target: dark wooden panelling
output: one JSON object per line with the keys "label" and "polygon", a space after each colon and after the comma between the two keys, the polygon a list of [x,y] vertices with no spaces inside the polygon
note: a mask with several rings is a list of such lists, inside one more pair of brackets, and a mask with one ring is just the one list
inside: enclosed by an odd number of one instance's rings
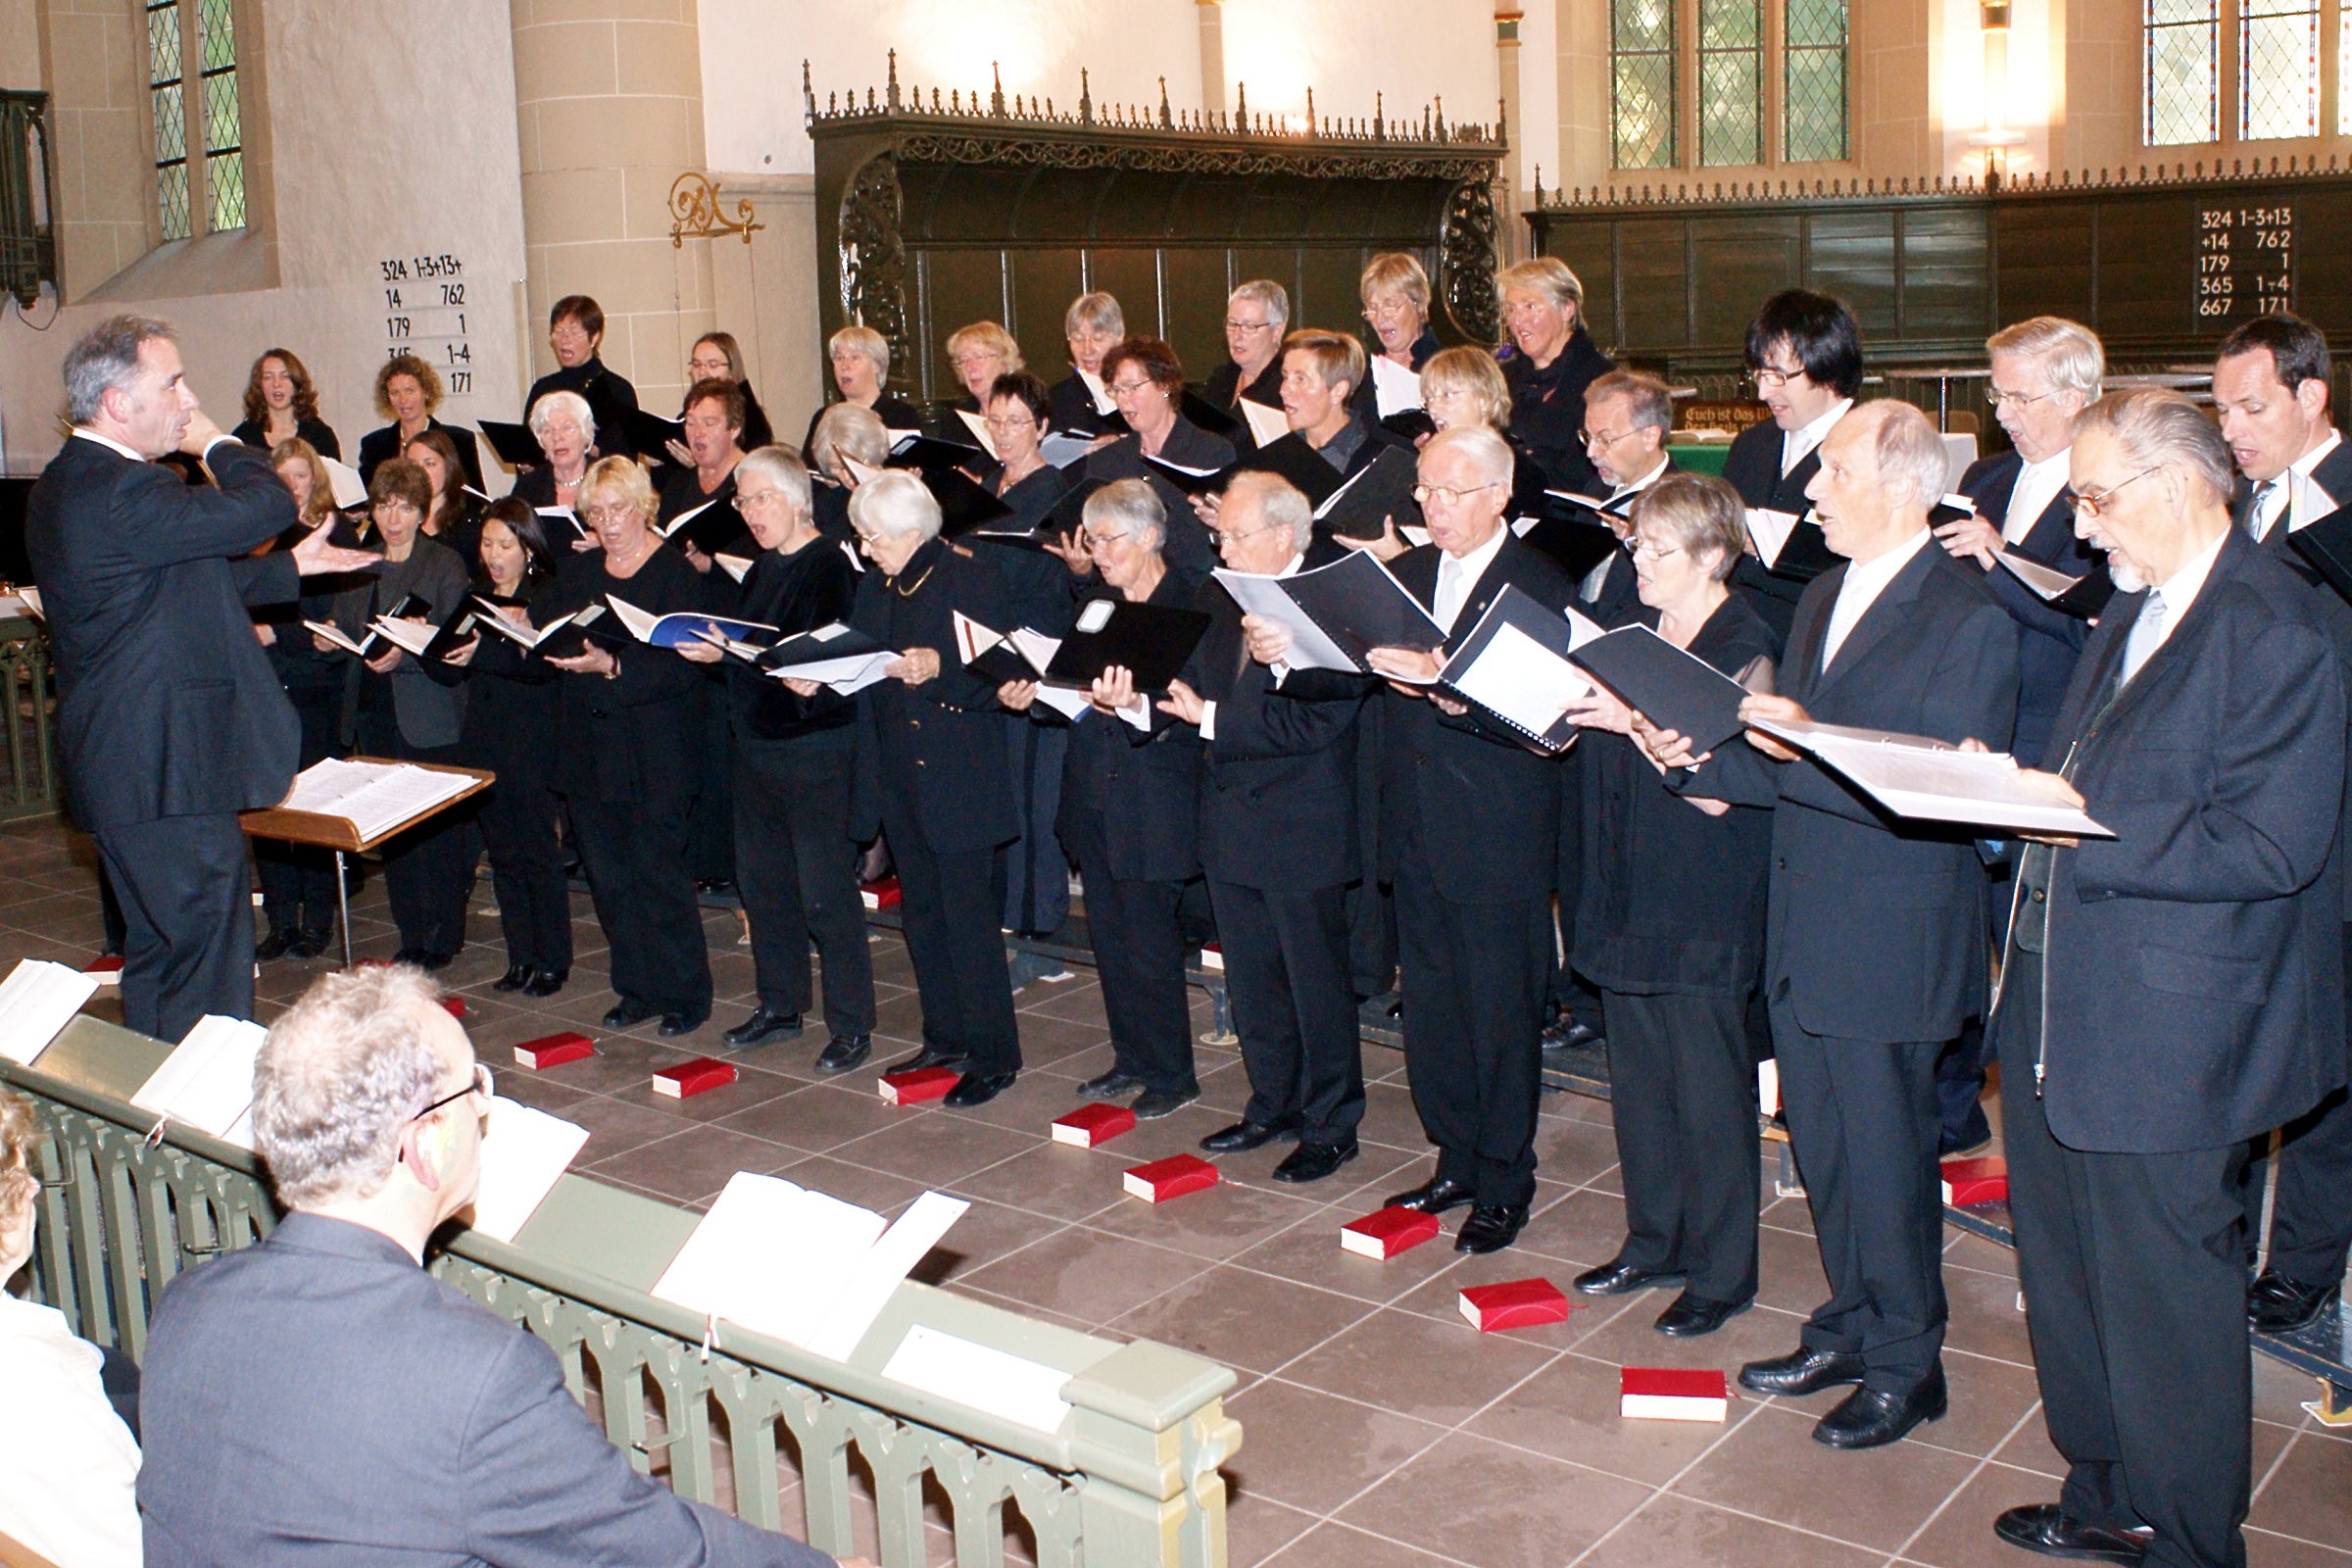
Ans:
{"label": "dark wooden panelling", "polygon": [[1618,229],[1618,258],[1623,276],[1622,295],[1624,320],[1619,341],[1679,350],[1691,343],[1689,304],[1685,294],[1687,223],[1681,220],[1626,220]]}
{"label": "dark wooden panelling", "polygon": [[1760,222],[1743,220],[1701,220],[1690,224],[1691,264],[1696,280],[1692,331],[1692,345],[1738,344],[1742,339],[1755,300],[1769,293],[1797,269],[1801,237],[1797,219],[1787,217]]}
{"label": "dark wooden panelling", "polygon": [[1004,322],[1021,344],[1032,369],[1050,383],[1064,374],[1067,361],[1063,322],[1068,304],[1083,291],[1081,253],[1074,247],[1010,251],[1006,254],[1011,283],[1011,318]]}
{"label": "dark wooden panelling", "polygon": [[2095,317],[2096,207],[2088,201],[2052,201],[2038,204],[2032,211],[1995,207],[1989,214],[1994,235],[1993,268],[1999,317],[2005,320],[2020,320],[2043,314],[2087,322]]}
{"label": "dark wooden panelling", "polygon": [[1369,253],[1357,248],[1305,248],[1299,253],[1300,286],[1294,298],[1294,327],[1317,327],[1344,332],[1360,332],[1366,328],[1361,317],[1360,282],[1362,267]]}
{"label": "dark wooden panelling", "polygon": [[2202,203],[2191,196],[2103,204],[2099,210],[2098,330],[2114,339],[2167,340],[2198,333],[2194,305],[2197,212]]}
{"label": "dark wooden panelling", "polygon": [[1151,249],[1095,247],[1088,251],[1088,272],[1091,288],[1111,293],[1120,300],[1130,334],[1165,337],[1160,311],[1156,252]]}
{"label": "dark wooden panelling", "polygon": [[[1855,315],[1866,338],[1889,338],[1898,332],[1894,212],[1885,209],[1850,212],[1825,211],[1812,214],[1808,222],[1805,286],[1842,299]],[[1748,294],[1748,314],[1773,290],[1770,286]],[[1713,280],[1701,274],[1701,290],[1712,290]]]}
{"label": "dark wooden panelling", "polygon": [[1223,248],[1171,248],[1159,253],[1168,305],[1165,336],[1173,346],[1190,378],[1200,379],[1225,357],[1224,321],[1228,258]]}
{"label": "dark wooden panelling", "polygon": [[1991,280],[1988,269],[1987,216],[1984,211],[1928,210],[1903,213],[1901,228],[1902,266],[1898,290],[1903,336],[1912,340],[1966,339],[1979,334],[1979,324],[1989,317]]}
{"label": "dark wooden panelling", "polygon": [[927,327],[922,340],[934,345],[931,364],[909,368],[925,397],[951,397],[961,391],[952,367],[946,363],[944,346],[949,335],[962,326],[985,318],[1003,322],[1006,310],[1003,252],[993,249],[939,249],[919,253]]}

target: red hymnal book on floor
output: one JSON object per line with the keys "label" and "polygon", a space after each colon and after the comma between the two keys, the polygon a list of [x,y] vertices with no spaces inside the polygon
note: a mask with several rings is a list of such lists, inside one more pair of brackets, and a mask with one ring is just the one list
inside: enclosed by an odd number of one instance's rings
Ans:
{"label": "red hymnal book on floor", "polygon": [[953,1067],[937,1066],[882,1076],[876,1085],[881,1098],[894,1104],[906,1105],[944,1099],[962,1075]]}
{"label": "red hymnal book on floor", "polygon": [[1346,1250],[1382,1261],[1438,1237],[1442,1227],[1437,1216],[1407,1208],[1387,1207],[1348,1223],[1341,1228],[1340,1239]]}
{"label": "red hymnal book on floor", "polygon": [[1217,1166],[1195,1155],[1180,1154],[1128,1168],[1123,1174],[1123,1185],[1129,1195],[1156,1203],[1214,1187],[1218,1182]]}
{"label": "red hymnal book on floor", "polygon": [[1943,1161],[1941,1169],[1943,1202],[1956,1206],[1967,1206],[2007,1200],[2009,1194],[2005,1159],[1995,1156]]}
{"label": "red hymnal book on floor", "polygon": [[564,1032],[519,1044],[513,1049],[516,1064],[537,1071],[587,1057],[594,1054],[592,1041],[586,1036],[573,1032]]}
{"label": "red hymnal book on floor", "polygon": [[658,1071],[653,1075],[652,1086],[656,1093],[673,1098],[685,1098],[733,1083],[737,1080],[737,1070],[732,1064],[710,1057],[701,1057]]}
{"label": "red hymnal book on floor", "polygon": [[108,955],[97,958],[84,966],[83,973],[93,978],[102,986],[119,985],[124,958],[120,955]]}
{"label": "red hymnal book on floor", "polygon": [[1730,1395],[1726,1375],[1720,1370],[1694,1370],[1626,1367],[1621,1370],[1621,1417],[1720,1423],[1727,1417]]}
{"label": "red hymnal book on floor", "polygon": [[1138,1121],[1132,1110],[1126,1107],[1108,1104],[1091,1104],[1074,1109],[1055,1119],[1050,1126],[1054,1141],[1082,1148],[1096,1147],[1134,1129]]}
{"label": "red hymnal book on floor", "polygon": [[1463,1316],[1481,1332],[1540,1326],[1567,1320],[1571,1309],[1567,1298],[1545,1279],[1534,1278],[1487,1286],[1466,1288],[1459,1293],[1458,1303]]}
{"label": "red hymnal book on floor", "polygon": [[442,1004],[453,1018],[462,1019],[467,1017],[467,1008],[464,998],[452,995],[442,997]]}
{"label": "red hymnal book on floor", "polygon": [[895,875],[881,878],[861,885],[860,892],[862,905],[869,910],[877,910],[899,906],[901,900],[900,880]]}

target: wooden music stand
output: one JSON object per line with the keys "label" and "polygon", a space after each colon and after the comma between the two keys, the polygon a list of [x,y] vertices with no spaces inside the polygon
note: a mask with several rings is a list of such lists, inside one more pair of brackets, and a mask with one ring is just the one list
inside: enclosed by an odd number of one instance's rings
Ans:
{"label": "wooden music stand", "polygon": [[450,808],[476,795],[495,781],[495,774],[487,770],[357,755],[345,760],[414,767],[429,771],[464,775],[475,780],[468,788],[377,837],[362,840],[355,822],[347,817],[276,807],[240,811],[240,827],[247,836],[332,849],[334,853],[339,922],[344,968],[350,968],[353,960],[345,872],[346,855],[373,849]]}

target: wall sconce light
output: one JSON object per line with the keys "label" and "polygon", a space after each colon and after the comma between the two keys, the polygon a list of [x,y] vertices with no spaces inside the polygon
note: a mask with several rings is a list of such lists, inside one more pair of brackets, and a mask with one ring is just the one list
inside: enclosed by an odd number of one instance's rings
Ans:
{"label": "wall sconce light", "polygon": [[2007,46],[2011,9],[2010,0],[1981,0],[1980,17],[1983,36],[1984,126],[1968,137],[1969,146],[1983,150],[1986,188],[1998,188],[2005,172],[2008,149],[2024,145],[2026,136],[2006,124]]}

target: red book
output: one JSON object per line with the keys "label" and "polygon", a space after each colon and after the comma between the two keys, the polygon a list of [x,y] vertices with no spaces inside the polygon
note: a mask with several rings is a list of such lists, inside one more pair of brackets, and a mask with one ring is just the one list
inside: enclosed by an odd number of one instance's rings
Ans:
{"label": "red book", "polygon": [[453,1017],[462,1020],[467,1016],[467,1008],[465,1000],[461,997],[449,994],[441,999],[442,1005]]}
{"label": "red book", "polygon": [[1730,1393],[1725,1374],[1720,1369],[1700,1370],[1626,1367],[1621,1370],[1621,1417],[1720,1423],[1727,1418]]}
{"label": "red book", "polygon": [[1941,1165],[1943,1202],[1957,1207],[2006,1201],[2009,1195],[2005,1159],[1995,1156],[1943,1161]]}
{"label": "red book", "polygon": [[962,1075],[953,1067],[936,1066],[901,1073],[884,1075],[877,1082],[878,1092],[885,1101],[895,1104],[906,1105],[944,1099]]}
{"label": "red book", "polygon": [[1217,1186],[1219,1180],[1217,1166],[1195,1155],[1180,1154],[1128,1168],[1123,1174],[1123,1185],[1128,1194],[1153,1204]]}
{"label": "red book", "polygon": [[682,1099],[733,1083],[737,1080],[737,1070],[732,1064],[710,1057],[700,1057],[655,1072],[651,1086],[657,1094]]}
{"label": "red book", "polygon": [[1349,1222],[1341,1228],[1340,1237],[1344,1250],[1377,1260],[1385,1260],[1438,1237],[1442,1227],[1437,1216],[1407,1208],[1387,1207]]}
{"label": "red book", "polygon": [[893,874],[861,885],[860,892],[863,905],[869,911],[897,907],[901,901],[900,879]]}
{"label": "red book", "polygon": [[1138,1121],[1131,1109],[1121,1106],[1098,1103],[1078,1107],[1055,1119],[1050,1126],[1054,1141],[1082,1148],[1096,1147],[1134,1129]]}
{"label": "red book", "polygon": [[1539,1326],[1567,1320],[1572,1307],[1564,1296],[1545,1279],[1533,1278],[1492,1285],[1467,1288],[1458,1293],[1458,1306],[1466,1320],[1481,1332]]}
{"label": "red book", "polygon": [[83,973],[92,977],[102,986],[119,985],[124,957],[120,955],[109,955],[98,957],[83,967]]}
{"label": "red book", "polygon": [[590,1056],[594,1054],[592,1040],[576,1032],[563,1032],[517,1045],[514,1049],[514,1060],[521,1066],[537,1071]]}

